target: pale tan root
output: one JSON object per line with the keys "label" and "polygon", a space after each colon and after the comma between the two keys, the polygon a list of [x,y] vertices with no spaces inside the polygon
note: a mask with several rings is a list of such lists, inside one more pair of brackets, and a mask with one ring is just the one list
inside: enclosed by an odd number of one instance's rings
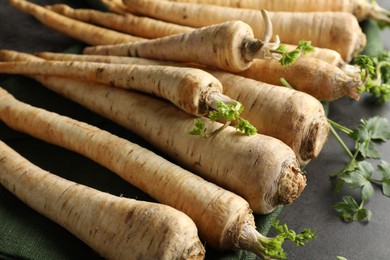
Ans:
{"label": "pale tan root", "polygon": [[297,44],[301,40],[307,40],[311,41],[312,45],[318,47],[331,49],[336,51],[340,54],[344,61],[348,63],[359,53],[363,50],[366,44],[367,40],[355,16],[349,13],[343,12],[312,12],[308,13],[279,12],[270,12],[270,16],[273,24],[274,32],[280,36],[283,43]]}
{"label": "pale tan root", "polygon": [[[224,94],[240,102],[245,108],[241,115],[252,123],[256,127],[258,132],[263,134],[272,136],[281,140],[292,148],[296,154],[301,164],[307,164],[309,160],[318,156],[328,136],[329,128],[323,108],[322,104],[316,99],[310,95],[287,88],[283,88],[229,74],[230,73],[209,70],[208,72],[218,79],[224,87]],[[43,58],[58,60],[104,62],[109,63],[154,64],[164,64],[159,61],[137,58],[110,56],[67,54],[42,52],[36,55]],[[180,66],[181,64],[167,63],[170,65]]]}
{"label": "pale tan root", "polygon": [[303,11],[307,12],[318,11],[337,11],[345,4],[343,3],[351,2],[350,0],[328,1],[296,0],[293,1],[289,0],[280,0],[276,1],[262,0],[166,0],[164,1],[175,2],[195,3],[200,4],[208,4],[238,8],[245,8],[258,10],[261,9],[265,9],[271,11],[292,11],[296,12]]}
{"label": "pale tan root", "polygon": [[[314,51],[305,54],[304,57],[310,57],[322,60],[336,66],[341,66],[341,65],[346,63],[338,52],[334,50],[326,48],[320,48],[313,46],[314,47]],[[292,51],[292,50],[296,49],[297,45],[288,44],[284,44],[284,45],[288,51]]]}
{"label": "pale tan root", "polygon": [[[5,144],[0,141],[0,183],[27,205],[63,227],[80,239],[102,256],[111,259],[149,258],[158,259],[203,259],[205,254],[203,246],[197,235],[197,229],[194,222],[185,214],[166,205],[135,200],[116,196],[93,189],[61,178],[42,169],[28,161]],[[1,89],[1,96],[2,110],[7,110],[4,106],[3,96],[7,94]]]}
{"label": "pale tan root", "polygon": [[[350,13],[339,12],[268,12],[271,19],[274,34],[279,36],[282,43],[291,44],[297,44],[301,40],[311,41],[313,46],[332,49],[338,51],[346,62],[350,62],[353,57],[363,49],[366,43],[366,38],[359,25],[358,21],[355,16]],[[123,0],[129,11],[170,22],[193,27],[201,27],[224,22],[230,20],[240,20],[250,25],[253,30],[255,37],[262,37],[265,31],[263,18],[258,10],[244,9],[211,5],[152,0]]]}
{"label": "pale tan root", "polygon": [[[172,159],[188,169],[217,184],[240,195],[247,200],[255,213],[263,214],[274,210],[277,205],[291,202],[297,198],[305,186],[305,178],[301,172],[294,152],[280,140],[263,135],[245,136],[236,132],[231,126],[212,138],[198,138],[188,135],[187,131],[193,127],[193,117],[177,109],[171,105],[149,97],[116,89],[101,88],[87,85],[94,89],[88,89],[82,98],[85,106],[120,124],[139,135],[160,150],[169,155]],[[63,92],[66,87],[61,83],[52,78],[41,82],[53,90],[57,84],[57,91]],[[281,179],[291,173],[292,182],[288,187],[279,185]],[[219,123],[210,124],[206,121],[206,127],[212,131],[220,127]],[[76,99],[74,83],[69,83],[68,88],[72,88],[72,97]],[[91,91],[102,91],[97,97]],[[240,175],[245,173],[245,179]]]}
{"label": "pale tan root", "polygon": [[342,0],[334,1],[324,0],[320,1],[304,0],[280,0],[276,1],[262,0],[166,0],[173,2],[186,2],[202,4],[209,4],[239,8],[245,8],[258,10],[263,9],[271,11],[305,12],[324,12],[329,11],[348,12],[353,14],[357,17],[359,21],[372,18],[382,21],[389,21],[388,14],[389,16],[389,11],[384,9],[376,4],[365,0]]}
{"label": "pale tan root", "polygon": [[[185,3],[164,1],[144,0],[124,0],[123,3],[129,12],[155,18],[160,20],[167,21],[174,23],[198,28],[231,20],[240,20],[254,24],[254,20],[259,23],[253,29],[258,30],[258,27],[264,26],[262,15],[258,16],[259,12],[251,10],[243,10],[212,5],[203,5],[191,3]],[[265,31],[263,27],[261,31]],[[248,15],[250,17],[243,17]],[[257,31],[258,36],[259,31]]]}
{"label": "pale tan root", "polygon": [[360,21],[365,20],[370,18],[387,23],[390,23],[390,11],[379,6],[375,1],[355,0],[351,0],[353,5],[352,12],[357,18]]}
{"label": "pale tan root", "polygon": [[[74,151],[92,159],[116,173],[161,202],[174,206],[190,216],[198,226],[201,236],[205,238],[208,244],[220,250],[234,249],[238,248],[257,251],[251,245],[259,243],[256,238],[248,236],[245,232],[256,233],[254,219],[248,204],[245,200],[238,196],[204,180],[184,170],[147,150],[95,127],[40,109],[32,107],[16,100],[9,95],[3,95],[0,110],[0,118],[9,126],[38,138]],[[290,187],[280,187],[280,192],[291,194],[301,191],[296,190],[298,184],[293,181],[294,176],[287,172],[279,181],[291,180],[295,183],[287,183]],[[52,78],[61,84],[71,84],[77,87],[77,82],[73,81],[68,82],[62,78]],[[284,194],[287,201],[280,201],[277,203],[292,203],[290,195]],[[254,239],[252,242],[247,239]]]}
{"label": "pale tan root", "polygon": [[[246,136],[236,132],[235,128],[229,127],[212,138],[199,138],[188,135],[187,131],[193,127],[193,117],[179,110],[171,105],[150,97],[114,88],[53,77],[35,77],[46,87],[129,129],[162,151],[184,167],[219,185],[240,195],[249,202],[250,207],[255,213],[262,214],[270,212],[282,203],[290,203],[298,197],[305,187],[306,179],[300,170],[296,157],[292,149],[278,139],[262,135]],[[221,124],[205,121],[206,127],[212,130],[219,128]],[[283,179],[292,179],[291,183],[283,181]],[[241,175],[245,173],[245,179]]]}
{"label": "pale tan root", "polygon": [[352,78],[339,68],[328,63],[317,59],[307,57],[302,57],[293,64],[292,65],[283,67],[278,62],[274,62],[270,60],[265,61],[257,59],[248,70],[236,74],[263,82],[275,85],[282,85],[279,79],[283,78],[295,89],[309,94],[321,101],[332,101],[346,96],[356,100],[359,99],[358,87],[362,84],[360,77]]}
{"label": "pale tan root", "polygon": [[240,248],[240,239],[243,223],[251,223],[251,228],[255,229],[253,216],[248,204],[244,199],[213,184],[167,161],[161,157],[139,146],[90,125],[40,109],[32,107],[16,100],[9,95],[3,94],[0,115],[1,120],[11,127],[40,139],[79,153],[92,159],[116,173],[123,178],[161,202],[175,207],[190,216],[199,227],[199,231],[202,238],[206,239],[208,245],[220,250],[235,249]]}
{"label": "pale tan root", "polygon": [[[313,52],[308,53],[304,55],[305,59],[307,57],[318,59],[329,63],[330,64],[338,67],[343,71],[349,76],[353,78],[360,78],[360,67],[356,65],[347,63],[341,56],[337,51],[325,48],[319,48],[315,47]],[[291,51],[297,47],[296,45],[291,45],[285,44],[286,48]]]}
{"label": "pale tan root", "polygon": [[[313,52],[305,54],[305,57],[310,57],[322,60],[339,67],[341,69],[350,77],[355,78],[360,75],[360,68],[355,65],[349,64],[343,60],[340,54],[336,51],[329,49],[325,48],[321,48],[315,47]],[[127,63],[127,59],[120,56],[100,55],[85,55],[81,61],[92,61],[111,63]],[[38,55],[45,55],[42,57],[46,59],[61,60],[77,60],[81,57],[76,57],[66,56],[70,54],[66,54],[62,57],[58,56],[62,54],[56,53],[43,52]],[[287,50],[291,51],[297,48],[297,45],[285,44]],[[157,61],[152,64],[161,64],[161,61]],[[133,58],[134,59],[140,59],[140,63],[142,60],[142,58]],[[167,61],[166,65],[173,65],[168,63]],[[150,58],[148,62],[151,62]]]}
{"label": "pale tan root", "polygon": [[[266,56],[271,49],[278,48],[277,44],[266,41],[259,40],[254,38],[252,29],[248,25],[241,21],[228,21],[223,23],[200,28],[187,32],[141,42],[136,42],[112,45],[94,46],[86,47],[83,52],[86,54],[97,54],[123,56],[141,57],[162,60],[196,63],[230,71],[241,71],[249,67],[254,58],[274,58]],[[268,38],[269,35],[265,34],[263,38]],[[262,12],[265,16],[267,12]]]}
{"label": "pale tan root", "polygon": [[[128,12],[126,12],[122,15],[111,13],[107,13],[89,9],[75,9],[63,4],[59,4],[51,6],[47,6],[47,8],[69,17],[87,22],[101,24],[107,27],[146,38],[157,38],[179,33],[191,31],[196,28],[174,24],[152,19],[147,17],[142,17],[136,16]],[[317,58],[338,66],[343,69],[347,73],[351,73],[356,74],[357,70],[355,67],[346,63],[337,51],[325,48],[320,48],[316,47],[314,52],[306,54],[305,56]],[[291,44],[284,44],[288,50],[293,50],[298,46]]]}
{"label": "pale tan root", "polygon": [[103,26],[104,27],[129,34],[146,38],[158,38],[174,34],[192,31],[194,28],[174,24],[161,21],[146,17],[135,16],[129,13],[123,15],[112,13],[99,11],[91,9],[74,9],[67,5],[61,4],[51,6],[47,6],[48,9],[56,12],[67,17],[82,21],[87,23],[91,23]]}
{"label": "pale tan root", "polygon": [[322,104],[315,98],[308,94],[290,89],[267,84],[261,82],[238,76],[222,72],[210,71],[224,86],[224,93],[242,103],[245,109],[240,116],[248,120],[256,127],[258,132],[266,135],[270,135],[279,139],[288,145],[294,150],[301,165],[305,165],[312,159],[317,157],[326,141],[329,133],[329,125]]}
{"label": "pale tan root", "polygon": [[0,72],[4,73],[55,76],[67,77],[76,79],[105,84],[121,88],[135,90],[157,96],[168,100],[188,113],[198,116],[207,115],[210,110],[218,110],[217,100],[225,100],[231,103],[238,103],[222,94],[222,85],[217,79],[208,73],[202,70],[193,68],[152,65],[111,64],[71,61],[20,61],[18,62],[6,62],[0,63]]}
{"label": "pale tan root", "polygon": [[[69,61],[74,61],[97,62],[103,63],[126,64],[153,65],[168,65],[173,66],[179,63],[161,61],[159,60],[155,60],[143,58],[129,57],[122,56],[104,55],[92,55],[75,54],[67,53],[45,52],[38,52],[33,54],[36,56],[42,58],[46,60]],[[24,53],[11,51],[7,50],[0,50],[0,61],[1,59],[1,55],[8,53],[9,56],[13,54],[16,56],[24,56]],[[9,58],[3,58],[4,61],[8,60],[12,61],[15,59]],[[32,55],[27,54],[26,59]],[[23,59],[18,60],[23,62]]]}
{"label": "pale tan root", "polygon": [[97,45],[112,44],[136,41],[142,41],[144,38],[137,37],[111,30],[89,24],[65,17],[65,16],[58,14],[43,7],[24,0],[9,0],[10,4],[21,11],[32,15],[44,25],[69,36],[76,39],[91,45]]}
{"label": "pale tan root", "polygon": [[101,0],[101,1],[108,9],[108,11],[115,13],[121,14],[125,14],[129,12],[126,11],[126,7],[123,4],[121,0],[120,1],[114,0]]}

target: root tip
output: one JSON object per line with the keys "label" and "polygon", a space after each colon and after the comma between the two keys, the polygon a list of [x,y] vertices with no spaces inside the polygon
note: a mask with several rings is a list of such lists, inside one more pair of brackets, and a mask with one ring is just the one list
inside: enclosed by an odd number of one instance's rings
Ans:
{"label": "root tip", "polygon": [[292,203],[296,198],[298,198],[303,191],[306,185],[306,176],[302,174],[301,169],[296,165],[295,165],[285,171],[282,175],[279,181],[279,189],[278,204],[284,204],[284,205]]}

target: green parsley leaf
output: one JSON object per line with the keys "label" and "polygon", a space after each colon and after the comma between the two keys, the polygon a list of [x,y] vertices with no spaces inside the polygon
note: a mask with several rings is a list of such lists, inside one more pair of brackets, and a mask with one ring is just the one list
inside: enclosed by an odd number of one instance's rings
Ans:
{"label": "green parsley leaf", "polygon": [[349,187],[353,189],[356,188],[361,188],[362,190],[362,200],[366,201],[368,199],[372,197],[374,193],[374,189],[370,179],[374,171],[374,167],[370,163],[366,161],[363,161],[358,163],[359,167],[352,171],[347,171],[340,175],[340,179],[342,179],[345,183],[349,184]]}
{"label": "green parsley leaf", "polygon": [[314,230],[308,229],[310,228],[305,228],[304,231],[299,234],[297,234],[294,242],[299,246],[303,246],[304,245],[309,241],[314,239],[318,237],[315,234],[316,231]]}
{"label": "green parsley leaf", "polygon": [[356,149],[359,150],[360,154],[364,157],[362,158],[370,158],[377,159],[381,158],[381,154],[380,153],[377,149],[375,145],[370,138],[369,140],[367,140],[363,143],[357,145]]}
{"label": "green parsley leaf", "polygon": [[388,162],[382,161],[378,166],[378,171],[382,178],[380,182],[382,183],[382,190],[384,194],[385,195],[389,197],[390,197],[390,165]]}
{"label": "green parsley leaf", "polygon": [[[285,52],[282,57],[279,61],[282,66],[286,66],[291,64],[294,63],[299,56],[300,55],[300,51],[297,49],[294,50],[289,52]],[[278,50],[280,50],[279,48]]]}
{"label": "green parsley leaf", "polygon": [[370,136],[368,131],[366,122],[365,120],[361,120],[361,124],[359,125],[354,129],[352,131],[349,135],[352,139],[360,143],[364,143],[365,141],[369,140]]}
{"label": "green parsley leaf", "polygon": [[383,141],[390,140],[390,124],[387,118],[376,116],[371,118],[366,121],[367,130],[371,133],[371,138],[377,141]]}
{"label": "green parsley leaf", "polygon": [[288,51],[284,44],[280,44],[276,51],[277,52],[282,55],[282,57],[279,61],[282,66],[286,66],[291,64],[295,62],[300,56],[314,51],[314,47],[312,46],[310,41],[300,40],[298,43],[297,47],[293,50],[292,51]]}
{"label": "green parsley leaf", "polygon": [[378,142],[382,142],[390,139],[390,126],[389,122],[386,118],[377,116],[366,120],[362,119],[360,124],[347,135],[356,141],[355,149],[359,150],[360,154],[365,158],[372,158],[379,159],[381,156],[374,143]]}
{"label": "green parsley leaf", "polygon": [[217,102],[218,106],[218,110],[213,110],[209,112],[209,118],[213,121],[221,120],[225,120],[229,122],[237,120],[237,124],[235,126],[236,129],[246,134],[247,135],[253,135],[257,133],[257,129],[252,125],[248,122],[250,121],[244,119],[239,116],[243,110],[245,108],[240,104],[226,104],[220,101]]}
{"label": "green parsley leaf", "polygon": [[241,118],[238,121],[237,125],[235,127],[242,132],[243,132],[247,135],[253,135],[257,133],[257,129],[246,120]]}
{"label": "green parsley leaf", "polygon": [[314,239],[318,237],[315,234],[316,231],[305,227],[304,231],[298,234],[295,231],[288,228],[287,224],[280,225],[280,221],[279,220],[275,220],[274,222],[273,220],[272,226],[275,230],[279,232],[279,235],[283,235],[285,239],[289,240],[293,242],[298,246],[302,246],[309,241]]}
{"label": "green parsley leaf", "polygon": [[284,236],[281,234],[272,238],[266,237],[263,239],[261,239],[261,242],[265,249],[264,248],[264,253],[269,257],[280,259],[286,259],[287,255],[283,248],[282,249],[282,245],[284,242]]}
{"label": "green parsley leaf", "polygon": [[243,110],[243,106],[235,104],[226,104],[220,101],[217,102],[218,106],[218,110],[213,110],[209,112],[209,117],[212,121],[223,120],[232,121],[238,119],[239,115]]}
{"label": "green parsley leaf", "polygon": [[194,119],[194,128],[188,132],[188,134],[193,135],[198,135],[204,137],[206,137],[206,133],[205,135],[206,130],[204,122],[198,118]]}
{"label": "green parsley leaf", "polygon": [[365,220],[370,221],[372,215],[371,211],[360,206],[358,204],[352,196],[344,196],[342,202],[337,203],[332,206],[335,211],[341,216],[344,221],[348,222],[357,221],[361,221]]}
{"label": "green parsley leaf", "polygon": [[305,227],[304,231],[298,234],[293,230],[289,229],[286,224],[280,225],[279,219],[272,222],[272,227],[279,233],[274,237],[270,237],[264,236],[260,234],[257,238],[261,245],[260,249],[264,255],[264,259],[276,258],[279,259],[286,259],[287,255],[284,250],[282,246],[285,240],[290,240],[294,242],[298,246],[303,246],[307,242],[311,240],[316,238],[315,231]]}
{"label": "green parsley leaf", "polygon": [[[380,63],[385,63],[390,62],[390,51],[388,50],[384,50],[380,52],[377,55],[370,57],[373,62],[374,62],[374,66],[377,68]],[[382,81],[386,83],[390,81],[390,69],[388,66],[384,66],[380,68],[380,72]]]}
{"label": "green parsley leaf", "polygon": [[374,192],[373,184],[378,184],[382,185],[383,194],[390,197],[390,164],[383,161],[377,167],[379,174],[382,175],[382,179],[373,178],[374,168],[372,164],[367,161],[362,160],[369,158],[381,159],[381,155],[375,146],[376,143],[386,141],[390,139],[390,125],[387,119],[378,116],[365,120],[361,120],[361,124],[352,130],[345,127],[330,120],[328,120],[331,126],[331,131],[335,127],[355,141],[355,150],[353,154],[334,130],[332,132],[336,139],[344,149],[350,158],[348,164],[339,172],[330,176],[338,178],[335,187],[336,192],[340,191],[342,187],[346,184],[352,189],[357,188],[361,188],[361,199],[362,201],[360,205],[350,196],[343,197],[343,201],[332,206],[344,221],[357,221],[366,220],[370,221],[372,214],[370,210],[363,208],[363,203],[373,196]]}
{"label": "green parsley leaf", "polygon": [[311,41],[300,40],[298,43],[297,49],[298,48],[302,54],[306,54],[312,52],[316,51],[315,50],[313,46],[311,45]]}
{"label": "green parsley leaf", "polygon": [[369,57],[365,55],[357,55],[354,59],[354,63],[357,65],[361,68],[368,71],[369,73],[374,74],[375,72],[375,66],[373,60]]}
{"label": "green parsley leaf", "polygon": [[374,56],[369,57],[364,55],[358,55],[355,59],[355,63],[361,66],[362,74],[362,80],[365,84],[359,88],[359,92],[365,92],[373,94],[376,102],[380,104],[387,103],[390,99],[390,51],[383,51],[378,54]]}

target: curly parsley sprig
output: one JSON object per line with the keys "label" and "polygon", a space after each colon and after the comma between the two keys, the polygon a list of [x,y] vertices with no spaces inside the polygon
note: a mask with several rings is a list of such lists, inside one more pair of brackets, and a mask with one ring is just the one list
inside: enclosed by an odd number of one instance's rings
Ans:
{"label": "curly parsley sprig", "polygon": [[310,228],[305,228],[303,232],[297,234],[295,231],[288,228],[287,224],[280,225],[280,221],[275,219],[272,223],[272,226],[278,234],[275,237],[259,236],[258,239],[262,246],[261,250],[264,259],[286,259],[287,255],[282,246],[285,241],[288,240],[294,242],[298,246],[304,246],[308,242],[312,240],[317,238],[316,234],[316,230],[308,229]]}
{"label": "curly parsley sprig", "polygon": [[390,52],[385,51],[375,56],[371,57],[364,55],[359,55],[355,57],[354,62],[357,65],[361,68],[361,76],[363,83],[359,89],[359,93],[365,92],[373,94],[375,98],[377,103],[387,103],[390,99]]}
{"label": "curly parsley sprig", "polygon": [[273,53],[278,54],[282,57],[278,60],[282,66],[286,66],[294,63],[299,57],[303,55],[314,51],[314,47],[312,46],[310,41],[300,40],[298,43],[297,47],[293,50],[292,51],[288,51],[285,45],[281,44],[276,50],[272,50]]}
{"label": "curly parsley sprig", "polygon": [[198,118],[194,119],[194,128],[188,132],[191,135],[198,135],[206,138],[216,134],[224,129],[232,123],[230,122],[237,121],[236,125],[234,126],[237,130],[242,132],[247,135],[253,135],[257,133],[257,129],[252,125],[250,124],[248,120],[243,119],[240,115],[243,110],[243,106],[239,103],[231,104],[227,104],[221,101],[217,101],[218,109],[210,111],[208,115],[209,119],[213,122],[218,121],[226,121],[221,127],[216,130],[209,133],[206,127],[204,122]]}

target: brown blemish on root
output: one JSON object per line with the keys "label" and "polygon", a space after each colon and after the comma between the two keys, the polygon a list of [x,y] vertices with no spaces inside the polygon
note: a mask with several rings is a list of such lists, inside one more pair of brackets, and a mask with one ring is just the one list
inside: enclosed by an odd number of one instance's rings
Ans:
{"label": "brown blemish on root", "polygon": [[325,115],[316,118],[312,122],[307,128],[309,130],[302,139],[303,140],[299,151],[300,156],[302,161],[301,164],[306,164],[310,160],[317,157],[321,151],[328,138],[330,128]]}

